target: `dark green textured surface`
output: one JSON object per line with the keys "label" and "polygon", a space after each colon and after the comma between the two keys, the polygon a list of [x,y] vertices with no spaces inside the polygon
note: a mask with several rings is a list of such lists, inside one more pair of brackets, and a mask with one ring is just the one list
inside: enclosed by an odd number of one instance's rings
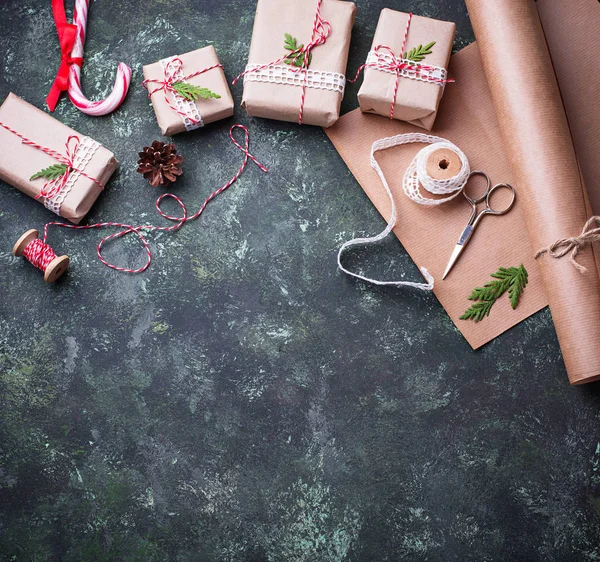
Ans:
{"label": "dark green textured surface", "polygon": [[[99,232],[51,232],[50,244],[72,257],[71,272],[55,286],[44,286],[39,271],[9,254],[13,242],[26,228],[41,228],[51,217],[45,209],[6,185],[0,191],[0,560],[26,561],[147,560],[261,562],[533,560],[580,561],[600,559],[600,445],[598,385],[569,388],[549,311],[540,313],[474,354],[433,296],[367,287],[336,272],[335,253],[342,240],[379,231],[383,223],[320,129],[247,118],[238,107],[235,118],[174,139],[186,159],[184,176],[174,189],[193,208],[234,173],[241,156],[226,137],[233,121],[250,126],[254,154],[272,169],[268,177],[251,165],[238,184],[212,204],[201,219],[176,233],[151,237],[155,260],[149,272],[131,277],[107,270],[94,258]],[[160,135],[141,84],[141,65],[213,42],[231,79],[244,67],[256,3],[244,0],[96,0],[91,7],[83,88],[90,97],[107,94],[117,60],[134,68],[134,84],[123,108],[108,118],[88,118],[63,99],[55,117],[113,149],[122,165],[88,219],[156,222],[153,191],[135,172],[136,151]],[[47,0],[5,0],[0,3],[0,99],[11,90],[41,108],[58,62],[58,48]],[[367,53],[380,9],[386,6],[457,22],[457,49],[473,40],[463,2],[360,0],[348,69],[356,69]],[[419,276],[398,242],[391,240],[376,251],[356,254],[354,263],[373,274]],[[106,255],[122,262],[137,258],[135,245],[114,245]],[[357,85],[348,88],[343,110],[355,108]]]}

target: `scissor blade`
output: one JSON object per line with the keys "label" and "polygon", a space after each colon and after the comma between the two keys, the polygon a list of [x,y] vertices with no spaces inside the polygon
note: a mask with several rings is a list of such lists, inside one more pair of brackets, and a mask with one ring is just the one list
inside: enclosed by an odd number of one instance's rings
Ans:
{"label": "scissor blade", "polygon": [[453,267],[461,254],[465,246],[459,242],[455,247],[442,278],[443,281],[450,272]]}

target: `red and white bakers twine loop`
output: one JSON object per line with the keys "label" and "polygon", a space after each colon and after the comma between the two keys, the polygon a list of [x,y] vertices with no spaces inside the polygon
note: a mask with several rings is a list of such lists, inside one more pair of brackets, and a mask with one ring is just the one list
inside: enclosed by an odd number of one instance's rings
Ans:
{"label": "red and white bakers twine loop", "polygon": [[47,147],[42,146],[21,134],[0,121],[0,126],[20,138],[23,144],[30,146],[45,153],[58,162],[66,166],[65,172],[58,179],[47,181],[39,193],[35,198],[36,200],[41,198],[50,199],[56,196],[65,186],[69,179],[71,173],[75,171],[93,181],[103,190],[105,186],[95,178],[89,175],[84,171],[75,167],[73,162],[81,139],[76,135],[69,136],[65,144],[65,156]]}
{"label": "red and white bakers twine loop", "polygon": [[358,79],[361,72],[366,68],[371,68],[392,73],[396,76],[389,116],[393,120],[400,79],[404,70],[410,73],[409,78],[421,80],[434,83],[443,86],[447,83],[454,82],[454,79],[449,79],[441,78],[435,75],[437,68],[432,66],[422,64],[402,58],[406,45],[413,14],[409,13],[399,57],[395,54],[392,48],[386,45],[378,45],[372,50],[373,60],[369,60],[359,68],[354,79],[348,81],[354,84]]}
{"label": "red and white bakers twine loop", "polygon": [[105,100],[92,101],[86,98],[81,89],[81,70],[84,58],[84,47],[87,23],[89,0],[75,0],[73,24],[67,22],[64,4],[64,0],[52,0],[52,8],[61,47],[61,63],[56,78],[48,95],[47,102],[50,111],[54,111],[60,97],[61,92],[66,91],[74,105],[85,114],[93,116],[100,116],[108,114],[115,110],[123,103],[130,85],[132,74],[130,67],[123,63],[119,63],[115,81],[112,91]]}
{"label": "red and white bakers twine loop", "polygon": [[[148,91],[148,98],[158,92],[163,91],[165,100],[169,107],[183,118],[188,119],[196,126],[201,123],[186,113],[181,111],[171,103],[168,94],[170,93],[174,96],[180,96],[172,85],[178,82],[185,82],[193,78],[216,68],[224,68],[222,64],[218,63],[206,68],[191,73],[180,78],[176,78],[179,72],[183,70],[183,62],[179,57],[175,57],[164,65],[164,80],[146,79],[142,82],[143,87]],[[150,90],[149,84],[154,84],[158,85],[154,89]]]}
{"label": "red and white bakers twine loop", "polygon": [[238,75],[233,81],[234,86],[240,78],[248,74],[258,72],[271,66],[280,64],[287,59],[296,59],[299,55],[303,55],[302,67],[294,68],[290,64],[290,71],[297,73],[303,73],[304,77],[301,89],[301,96],[298,119],[300,126],[303,122],[304,108],[307,88],[308,84],[308,66],[310,62],[312,50],[316,47],[325,44],[332,31],[331,24],[322,18],[321,13],[321,8],[322,0],[317,0],[317,3],[311,38],[311,41],[301,48],[295,50],[269,63],[261,65],[247,70]]}
{"label": "red and white bakers twine loop", "polygon": [[[73,225],[60,222],[49,222],[44,227],[43,240],[33,240],[25,249],[23,255],[36,267],[43,270],[57,255],[47,243],[48,229],[53,226],[78,230],[84,230],[112,227],[123,229],[103,238],[97,246],[97,255],[100,261],[106,266],[117,271],[129,273],[140,273],[148,269],[152,260],[152,254],[147,240],[143,231],[177,231],[187,222],[197,219],[204,211],[210,202],[236,182],[246,168],[250,159],[266,174],[269,170],[255,158],[249,151],[249,133],[246,127],[237,123],[230,128],[229,135],[233,143],[244,155],[244,159],[238,171],[228,182],[208,196],[198,211],[190,216],[186,207],[179,197],[171,193],[164,193],[156,201],[155,206],[158,212],[163,218],[177,223],[171,226],[141,225],[137,226],[118,222],[105,222],[88,225]],[[111,263],[103,257],[102,252],[104,245],[111,240],[123,237],[132,233],[139,238],[147,257],[145,265],[135,269],[123,267]],[[175,216],[168,214],[161,209],[161,203],[166,198],[173,199],[178,205],[181,210],[181,216]],[[240,144],[236,139],[233,134],[236,129],[244,130],[244,145]]]}

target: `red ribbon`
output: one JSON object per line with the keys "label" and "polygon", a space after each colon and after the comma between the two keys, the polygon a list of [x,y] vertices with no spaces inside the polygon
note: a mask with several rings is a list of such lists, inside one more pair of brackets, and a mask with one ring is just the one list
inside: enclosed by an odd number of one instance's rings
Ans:
{"label": "red ribbon", "polygon": [[72,58],[71,55],[77,37],[78,29],[76,25],[67,22],[66,14],[64,4],[64,0],[52,0],[52,8],[54,19],[58,34],[61,51],[61,62],[54,81],[46,100],[47,105],[52,113],[55,109],[61,94],[69,89],[69,76],[70,66],[74,64],[81,66],[83,63],[83,57]]}

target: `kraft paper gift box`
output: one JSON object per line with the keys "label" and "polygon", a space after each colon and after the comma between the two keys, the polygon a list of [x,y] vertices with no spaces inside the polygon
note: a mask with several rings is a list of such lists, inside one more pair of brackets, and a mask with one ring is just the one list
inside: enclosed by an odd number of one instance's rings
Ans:
{"label": "kraft paper gift box", "polygon": [[[224,71],[213,46],[208,46],[188,53],[164,59],[160,61],[143,67],[145,82],[162,134],[168,136],[196,129],[213,122],[232,116],[234,112],[234,103]],[[197,87],[206,88],[220,97],[205,99],[201,97],[194,101],[185,99],[171,89],[163,89],[164,82],[170,78],[173,82],[182,81]]]}
{"label": "kraft paper gift box", "polygon": [[[35,199],[60,216],[76,224],[82,220],[98,197],[118,165],[113,153],[95,141],[77,132],[11,93],[0,107],[0,179]],[[30,179],[37,173],[49,167],[59,165],[70,160],[72,167],[68,165],[68,173],[51,180],[42,178]]]}
{"label": "kraft paper gift box", "polygon": [[[389,117],[393,106],[393,117],[431,131],[445,87],[446,72],[452,51],[456,27],[454,23],[441,21],[413,15],[411,19],[405,46],[401,52],[409,14],[384,8],[381,13],[364,73],[364,81],[359,91],[358,98],[361,110],[366,113],[373,113]],[[402,56],[410,53],[411,49],[425,46],[435,41],[430,54],[425,55],[421,61],[408,61]],[[396,62],[406,62],[416,70],[407,69],[401,70],[395,99],[393,94],[396,87],[397,73],[390,69],[384,70],[380,68],[393,61],[392,53]],[[390,47],[389,50],[378,46]],[[427,77],[434,78],[430,82]]]}
{"label": "kraft paper gift box", "polygon": [[[345,86],[345,75],[352,29],[356,13],[356,7],[352,2],[336,0],[322,0],[320,7],[322,19],[330,23],[331,31],[324,44],[313,47],[308,71],[282,62],[276,62],[291,51],[285,48],[286,34],[297,40],[297,47],[310,44],[312,38],[316,11],[318,4],[317,0],[258,0],[257,8],[248,62],[244,76],[244,88],[242,106],[252,116],[291,122],[299,122],[300,109],[302,105],[302,124],[330,127],[339,117],[341,103]],[[308,80],[303,105],[302,103],[304,78]],[[268,68],[255,70],[263,65]]]}

